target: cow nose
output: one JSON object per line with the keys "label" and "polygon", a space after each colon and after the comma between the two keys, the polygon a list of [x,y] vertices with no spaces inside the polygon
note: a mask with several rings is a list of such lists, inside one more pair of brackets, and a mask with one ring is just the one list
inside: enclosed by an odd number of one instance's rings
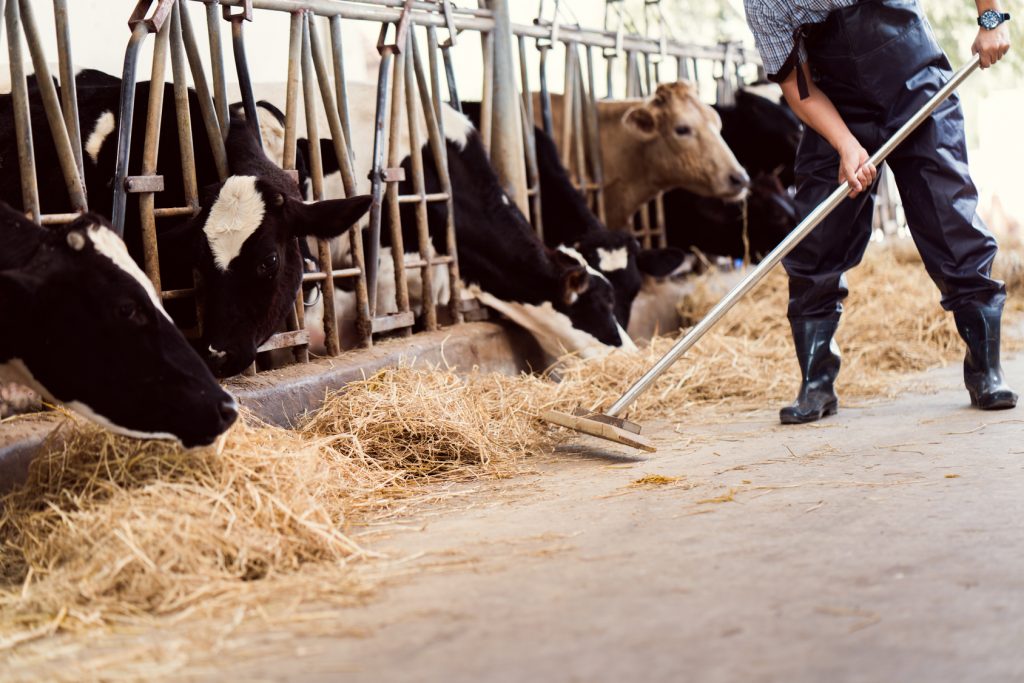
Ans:
{"label": "cow nose", "polygon": [[222,400],[218,406],[219,415],[224,428],[226,428],[235,422],[238,416],[238,406],[236,401],[233,399]]}
{"label": "cow nose", "polygon": [[729,177],[729,180],[732,188],[738,191],[746,189],[750,186],[750,176],[744,171],[732,173]]}

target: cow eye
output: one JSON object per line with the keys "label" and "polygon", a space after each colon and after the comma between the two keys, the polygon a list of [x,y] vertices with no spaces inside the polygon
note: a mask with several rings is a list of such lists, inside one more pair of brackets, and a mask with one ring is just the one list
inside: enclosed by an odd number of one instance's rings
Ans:
{"label": "cow eye", "polygon": [[278,253],[274,252],[270,254],[257,266],[256,271],[257,276],[261,278],[269,278],[275,275],[277,271],[279,263]]}
{"label": "cow eye", "polygon": [[121,319],[140,326],[144,325],[147,320],[145,312],[133,301],[129,300],[124,300],[118,305],[117,314]]}
{"label": "cow eye", "polygon": [[681,125],[675,128],[675,134],[678,136],[683,137],[691,135],[693,133],[691,126]]}

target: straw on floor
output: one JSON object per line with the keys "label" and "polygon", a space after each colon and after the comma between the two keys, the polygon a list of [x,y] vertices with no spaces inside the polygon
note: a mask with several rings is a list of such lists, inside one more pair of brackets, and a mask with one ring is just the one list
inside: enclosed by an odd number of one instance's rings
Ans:
{"label": "straw on floor", "polygon": [[[33,467],[26,485],[0,499],[0,650],[47,634],[170,616],[220,618],[243,605],[265,606],[284,595],[292,602],[351,599],[367,592],[366,573],[351,570],[373,558],[373,549],[362,547],[354,532],[407,508],[406,501],[442,482],[511,475],[523,469],[532,453],[549,452],[554,440],[572,437],[537,420],[541,409],[605,408],[674,341],[661,337],[635,355],[618,352],[590,360],[564,359],[549,377],[472,373],[463,377],[443,368],[407,367],[388,369],[336,392],[296,430],[274,428],[247,417],[215,447],[186,451],[166,443],[120,438],[71,418]],[[839,390],[845,398],[876,397],[894,389],[908,373],[959,359],[963,349],[950,319],[938,306],[938,294],[917,259],[900,245],[872,248],[864,265],[850,275],[851,295],[838,337],[845,358]],[[792,395],[798,378],[785,317],[786,283],[776,272],[636,404],[632,419],[673,418],[697,421],[703,416],[777,406]],[[709,279],[679,307],[690,320],[698,319],[720,296]],[[1019,258],[1007,260],[1015,289],[1023,282]]]}

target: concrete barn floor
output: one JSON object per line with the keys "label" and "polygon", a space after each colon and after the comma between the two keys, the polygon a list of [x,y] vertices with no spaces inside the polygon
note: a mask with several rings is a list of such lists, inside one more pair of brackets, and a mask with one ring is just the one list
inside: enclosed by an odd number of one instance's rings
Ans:
{"label": "concrete barn floor", "polygon": [[[396,681],[497,682],[540,681],[931,681],[1009,681],[1024,678],[1024,409],[985,414],[969,409],[956,367],[924,374],[900,399],[850,409],[816,427],[782,428],[771,410],[733,420],[719,410],[719,424],[707,424],[708,412],[658,426],[653,433],[661,452],[645,458],[588,439],[539,465],[539,474],[478,486],[449,510],[391,530],[370,547],[411,559],[407,571],[360,607],[337,611],[337,636],[290,637],[279,632],[244,657],[219,659],[210,679],[293,681]],[[685,478],[666,485],[637,488],[630,483],[651,474]],[[1024,358],[1006,364],[1017,386],[1024,387]]]}

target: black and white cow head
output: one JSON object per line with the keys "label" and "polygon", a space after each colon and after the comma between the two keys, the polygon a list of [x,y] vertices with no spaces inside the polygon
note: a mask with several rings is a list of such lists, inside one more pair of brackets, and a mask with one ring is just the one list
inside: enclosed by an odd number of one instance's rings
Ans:
{"label": "black and white cow head", "polygon": [[117,432],[133,436],[175,438],[187,446],[209,444],[237,418],[236,401],[220,387],[194,350],[165,313],[153,287],[103,219],[88,213],[67,226],[41,230],[6,204],[0,203],[0,370],[0,377],[30,386],[44,397]]}
{"label": "black and white cow head", "polygon": [[662,278],[670,276],[681,270],[688,261],[688,257],[682,250],[674,248],[654,249],[643,249],[635,238],[625,232],[602,230],[584,234],[573,247],[584,257],[585,261],[609,282],[614,292],[616,317],[622,328],[628,328],[632,304],[644,283],[645,276]]}
{"label": "black and white cow head", "polygon": [[192,248],[202,281],[200,296],[204,317],[202,346],[211,369],[219,376],[229,376],[240,372],[254,361],[259,346],[283,326],[301,284],[303,267],[298,238],[313,237],[329,239],[346,232],[369,208],[370,196],[304,203],[292,178],[266,158],[245,121],[233,118],[227,142],[227,149],[232,177],[205,190],[200,213],[181,230]]}

